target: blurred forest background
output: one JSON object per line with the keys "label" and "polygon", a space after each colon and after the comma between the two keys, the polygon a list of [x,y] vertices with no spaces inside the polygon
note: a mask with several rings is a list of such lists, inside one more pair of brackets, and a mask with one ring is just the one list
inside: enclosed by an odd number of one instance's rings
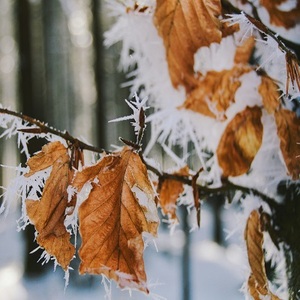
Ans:
{"label": "blurred forest background", "polygon": [[[130,140],[132,132],[129,122],[107,124],[110,119],[130,114],[124,100],[129,97],[129,89],[120,87],[126,80],[126,76],[118,71],[119,44],[106,50],[103,46],[103,32],[108,29],[112,21],[105,8],[104,1],[96,0],[0,0],[0,102],[4,106],[19,111],[43,121],[58,129],[69,131],[72,135],[84,139],[93,145],[109,149],[111,144],[117,144],[119,135]],[[202,227],[199,232],[189,233],[188,215],[186,209],[181,210],[182,228],[177,229],[174,235],[170,237],[167,227],[162,224],[162,238],[158,242],[159,253],[152,249],[151,256],[148,260],[153,270],[152,281],[158,274],[161,282],[166,283],[162,292],[167,299],[197,299],[197,288],[203,299],[243,299],[238,290],[242,285],[243,275],[234,273],[240,261],[238,256],[240,252],[236,252],[226,244],[222,225],[227,219],[232,220],[222,208],[224,200],[220,197],[205,204],[202,221]],[[19,215],[18,209],[10,222],[1,215],[0,222],[0,299],[7,300],[40,299],[30,295],[30,288],[36,289],[33,283],[50,269],[37,263],[42,251],[28,254],[38,246],[32,242],[34,238],[33,231],[28,225],[25,233],[17,233],[22,242],[14,243],[8,241],[15,238],[5,232],[9,226],[10,233],[16,231],[16,219]],[[23,282],[25,291],[22,296],[9,296],[8,291],[13,292],[14,286],[4,286],[9,275],[7,265],[11,255],[16,252],[22,255],[21,277],[28,281]],[[13,166],[23,159],[15,148],[16,141],[0,141],[0,163]],[[100,286],[100,279],[93,279],[86,277],[79,278],[74,271],[71,275],[71,288],[73,282],[89,290]],[[56,290],[42,294],[45,299],[67,299],[69,287],[66,293],[59,298]],[[0,178],[1,184],[10,180],[7,169],[1,168]],[[33,153],[41,148],[42,141],[38,141],[30,146]],[[203,288],[215,289],[206,297]],[[128,293],[120,296],[112,299],[127,299]],[[226,260],[236,262],[233,266],[226,265]],[[199,240],[211,240],[214,242],[204,242],[199,247]],[[195,257],[203,263],[196,264]],[[208,280],[212,281],[209,286],[205,286]],[[103,299],[95,293],[94,298]],[[234,254],[225,257],[231,250]],[[13,251],[14,246],[22,248]],[[220,294],[214,294],[219,288]],[[62,274],[60,272],[61,281],[63,286]]]}

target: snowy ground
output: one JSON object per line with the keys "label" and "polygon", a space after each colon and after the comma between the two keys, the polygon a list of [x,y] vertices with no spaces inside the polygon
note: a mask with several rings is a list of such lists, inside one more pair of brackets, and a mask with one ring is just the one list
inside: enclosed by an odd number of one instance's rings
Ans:
{"label": "snowy ground", "polygon": [[[16,221],[19,213],[10,213],[7,218],[0,217],[0,300],[60,300],[105,299],[105,290],[101,282],[101,278],[95,277],[92,283],[86,284],[81,283],[78,276],[71,274],[70,284],[64,293],[64,275],[59,269],[54,272],[49,272],[38,279],[32,280],[23,278],[22,263],[23,247],[22,234],[16,232]],[[243,294],[239,291],[245,277],[244,258],[239,247],[233,245],[225,249],[210,241],[212,229],[210,211],[205,209],[202,213],[202,226],[200,230],[192,233],[191,261],[191,278],[192,300],[202,299],[207,300],[244,300]],[[182,300],[182,290],[180,266],[180,255],[183,238],[182,232],[176,231],[172,236],[167,232],[162,232],[156,242],[159,249],[158,253],[152,244],[146,250],[146,269],[150,285],[151,295],[147,297],[137,292],[133,292],[131,298],[128,291],[121,291],[112,285],[112,300],[130,299],[136,300],[157,299]],[[155,298],[156,294],[165,298]]]}

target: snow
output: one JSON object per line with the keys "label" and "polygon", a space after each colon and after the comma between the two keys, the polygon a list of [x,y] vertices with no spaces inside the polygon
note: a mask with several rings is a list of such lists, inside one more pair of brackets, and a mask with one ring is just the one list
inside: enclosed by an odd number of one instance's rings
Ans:
{"label": "snow", "polygon": [[[161,230],[156,241],[158,252],[151,242],[145,250],[145,262],[150,292],[149,296],[133,290],[131,297],[129,291],[119,289],[113,281],[111,285],[106,281],[107,289],[111,288],[111,296],[106,295],[105,287],[101,282],[101,277],[79,276],[76,270],[70,270],[70,283],[65,291],[64,272],[59,268],[54,272],[50,270],[45,274],[32,279],[24,277],[22,264],[24,252],[22,234],[16,231],[16,220],[19,214],[18,209],[11,209],[7,217],[0,215],[0,237],[1,241],[0,248],[0,300],[57,300],[108,299],[114,300],[129,299],[136,300],[161,299],[180,300],[182,292],[181,265],[181,253],[184,242],[184,233],[178,228],[171,236],[168,230]],[[232,300],[240,300],[245,298],[239,290],[245,278],[243,267],[244,263],[240,248],[237,244],[224,248],[211,241],[212,235],[212,215],[210,210],[205,208],[202,212],[201,229],[191,233],[191,289],[192,299],[198,299],[213,300],[217,299]]]}

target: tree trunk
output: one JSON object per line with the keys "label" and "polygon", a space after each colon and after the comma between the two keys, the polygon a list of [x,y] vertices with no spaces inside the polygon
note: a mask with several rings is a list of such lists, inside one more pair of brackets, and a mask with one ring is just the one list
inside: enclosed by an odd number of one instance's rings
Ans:
{"label": "tree trunk", "polygon": [[[36,118],[43,119],[42,111],[39,107],[39,104],[34,97],[33,89],[32,66],[32,53],[31,26],[30,22],[31,18],[30,13],[30,4],[28,0],[17,1],[16,11],[17,9],[18,33],[19,61],[20,61],[19,72],[19,79],[18,83],[19,89],[19,96],[20,104],[23,112]],[[25,257],[25,275],[33,276],[41,273],[46,269],[37,263],[41,254],[41,250],[30,254],[28,254],[39,246],[34,241],[34,226],[28,225],[25,231],[26,242],[25,249],[26,252]],[[37,150],[37,147],[31,146]]]}
{"label": "tree trunk", "polygon": [[300,193],[299,184],[295,183],[283,182],[278,186],[278,192],[284,197],[284,201],[279,205],[275,212],[274,223],[273,228],[277,231],[275,231],[278,242],[283,242],[286,261],[286,272],[288,281],[289,299],[292,300],[300,299],[300,216]]}

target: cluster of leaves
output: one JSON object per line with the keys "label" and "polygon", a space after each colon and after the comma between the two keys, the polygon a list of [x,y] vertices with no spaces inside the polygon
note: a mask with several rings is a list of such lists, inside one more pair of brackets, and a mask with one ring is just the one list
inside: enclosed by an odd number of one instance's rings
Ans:
{"label": "cluster of leaves", "polygon": [[[67,270],[75,252],[75,248],[70,241],[70,234],[64,225],[65,215],[73,213],[76,203],[76,193],[81,191],[85,184],[90,182],[92,186],[87,198],[80,206],[78,211],[79,229],[82,241],[79,253],[81,260],[80,273],[103,274],[109,278],[114,279],[123,287],[128,286],[128,282],[133,283],[142,290],[146,291],[146,278],[142,256],[144,248],[142,233],[147,232],[156,236],[158,221],[154,204],[155,194],[147,175],[147,170],[138,154],[128,147],[124,147],[120,152],[104,155],[98,163],[75,173],[74,169],[77,159],[73,160],[67,148],[60,142],[53,142],[45,145],[39,153],[29,159],[27,163],[30,170],[25,176],[31,176],[41,170],[51,167],[51,173],[44,186],[41,200],[26,200],[26,210],[29,218],[36,228],[38,244],[54,257],[64,270]],[[80,149],[73,149],[73,155],[81,160],[82,154]],[[70,198],[68,191],[70,187],[77,191]],[[137,199],[137,193],[144,194],[144,199]]]}
{"label": "cluster of leaves", "polygon": [[[170,200],[175,207],[176,198],[183,192],[183,183],[178,182],[167,178],[161,181],[156,191],[154,187],[155,183],[150,180],[144,158],[140,152],[143,133],[145,127],[143,102],[136,95],[135,100],[128,103],[133,110],[133,115],[121,119],[134,119],[133,125],[137,135],[136,143],[120,138],[126,145],[117,151],[107,153],[103,150],[92,147],[66,133],[55,130],[41,122],[24,115],[0,107],[0,113],[3,114],[2,126],[7,127],[15,117],[27,122],[19,124],[14,134],[25,135],[55,135],[56,139],[52,136],[39,152],[28,158],[26,170],[22,176],[23,180],[32,179],[27,186],[24,180],[24,185],[20,190],[25,190],[26,199],[24,199],[25,213],[23,217],[25,224],[27,217],[36,229],[36,240],[40,247],[51,257],[67,272],[76,253],[76,245],[71,242],[72,229],[77,235],[77,220],[78,220],[81,243],[78,253],[81,261],[79,268],[80,274],[101,274],[116,281],[120,287],[134,288],[148,293],[147,282],[143,258],[144,246],[143,234],[149,234],[156,237],[159,223],[157,209],[158,195],[157,190],[161,195],[160,203],[166,214],[170,213],[169,208]],[[95,163],[85,166],[84,150],[91,150],[101,154],[101,158]],[[69,228],[67,219],[71,216],[76,223]],[[195,187],[195,205],[199,208],[199,201]],[[188,167],[180,173],[188,178]],[[46,176],[36,176],[47,169]],[[84,201],[78,201],[78,197],[84,197]],[[3,135],[7,135],[10,130],[6,130]],[[174,191],[176,185],[179,189]],[[175,211],[171,217],[175,217]]]}
{"label": "cluster of leaves", "polygon": [[[205,75],[194,71],[194,55],[200,48],[209,46],[213,43],[220,43],[222,39],[239,31],[239,26],[230,26],[226,19],[220,20],[223,13],[221,1],[211,1],[207,2],[201,1],[157,1],[156,9],[154,15],[154,22],[164,42],[170,77],[174,87],[184,86],[186,93],[186,99],[179,109],[187,109],[203,115],[223,121],[227,119],[226,112],[235,101],[236,90],[241,86],[241,79],[244,74],[254,71],[256,67],[249,63],[256,41],[252,35],[236,48],[233,68],[219,71],[208,71]],[[295,142],[299,136],[300,121],[295,112],[285,109],[280,102],[281,93],[275,80],[262,72],[261,77],[261,83],[258,89],[262,99],[261,106],[256,105],[248,107],[236,114],[226,126],[216,151],[219,164],[223,171],[223,177],[242,175],[249,171],[252,162],[262,144],[263,126],[261,119],[263,111],[274,115],[277,126],[277,133],[279,137],[281,150],[289,173],[294,180],[299,178],[300,169],[298,161],[294,159],[300,154],[300,150]],[[291,19],[287,16],[283,17],[282,12],[276,10],[276,6],[266,1],[261,2],[270,12],[272,17],[271,21],[277,24],[279,19],[289,23],[285,26],[289,28]],[[299,81],[299,67],[295,59],[286,62],[292,71],[288,72],[288,78],[292,78],[292,84],[300,88]],[[295,14],[299,15],[299,11],[295,8]],[[253,18],[249,16],[249,21],[253,23]],[[278,18],[274,17],[271,12],[275,14]]]}
{"label": "cluster of leaves", "polygon": [[[185,121],[183,112],[193,120],[187,120],[188,125],[193,124],[188,138],[194,145],[201,161],[201,153],[206,151],[205,139],[209,133],[201,136],[201,132],[210,130],[209,125],[204,129],[205,124],[221,124],[222,131],[215,148],[209,149],[221,170],[221,186],[225,186],[229,179],[245,177],[253,171],[253,163],[256,158],[262,162],[262,151],[258,154],[262,147],[273,149],[264,153],[281,161],[285,174],[281,173],[278,177],[299,180],[300,169],[299,160],[300,120],[296,112],[292,107],[290,99],[299,99],[300,81],[300,69],[297,57],[270,28],[283,31],[294,30],[297,42],[299,23],[299,1],[290,2],[286,1],[235,1],[234,6],[228,1],[194,1],[158,0],[156,1],[134,1],[132,6],[130,1],[125,1],[127,17],[118,17],[124,21],[136,16],[136,22],[144,16],[146,24],[150,19],[162,41],[172,92],[167,84],[163,85],[157,78],[162,71],[161,57],[156,58],[156,78],[143,77],[142,73],[147,72],[144,66],[150,66],[145,62],[155,57],[145,49],[142,50],[123,32],[124,47],[121,59],[124,69],[134,65],[124,59],[124,52],[128,51],[128,56],[139,57],[141,61],[141,67],[137,66],[132,85],[134,89],[139,88],[144,89],[145,93],[153,97],[153,106],[160,112],[152,117],[154,136],[159,137],[162,144],[167,141],[171,147],[174,144],[185,147],[182,142],[188,140],[180,137],[186,133],[179,126],[174,129],[176,121],[172,123],[170,112]],[[262,233],[259,222],[252,222],[252,213],[248,220],[259,234],[255,234],[253,240],[261,246],[255,255],[251,255],[251,245],[247,249],[252,273],[248,282],[250,294],[256,299],[266,296],[276,299],[268,287],[266,273],[263,266],[254,271],[255,259],[264,264],[264,257],[262,247]],[[183,167],[175,173],[173,178],[160,182],[159,187],[161,205],[164,213],[169,215],[171,219],[176,220],[176,203],[187,182],[177,177],[185,178],[190,171]],[[252,98],[245,94],[238,94],[249,80],[254,78],[256,81],[248,92],[254,94]],[[276,138],[266,147],[266,137],[271,134]],[[203,68],[206,59],[213,62],[211,68]],[[231,64],[217,64],[233,56]],[[262,11],[267,13],[269,19],[261,21]],[[234,46],[227,50],[225,41],[231,41]],[[191,185],[198,179],[195,177],[187,183]],[[156,91],[161,87],[167,87],[160,93]],[[208,168],[202,160],[202,166],[207,172]],[[204,187],[200,186],[198,192],[203,192]],[[246,235],[247,246],[251,239]],[[262,47],[265,47],[264,54],[260,53]],[[225,51],[217,53],[216,49],[221,49]],[[234,48],[234,54],[227,55]],[[259,272],[262,279],[257,279]],[[116,32],[117,25],[111,33]],[[161,93],[167,94],[160,98]],[[209,186],[208,180],[204,185]],[[108,41],[112,37],[108,34]],[[251,230],[250,235],[255,231]]]}

